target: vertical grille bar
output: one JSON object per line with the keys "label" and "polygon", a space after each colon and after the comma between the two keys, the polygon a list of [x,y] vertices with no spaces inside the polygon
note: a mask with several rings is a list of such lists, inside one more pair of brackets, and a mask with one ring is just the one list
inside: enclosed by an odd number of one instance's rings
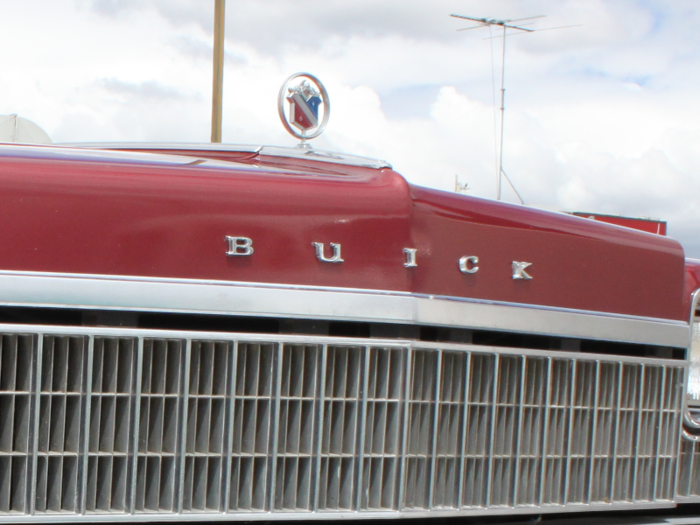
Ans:
{"label": "vertical grille bar", "polygon": [[319,426],[318,431],[314,432],[313,439],[313,460],[314,464],[313,469],[313,485],[315,488],[312,495],[312,511],[318,511],[321,488],[321,445],[325,428],[326,383],[328,366],[328,344],[321,345],[320,363],[317,375],[319,384],[317,396],[317,409],[316,420]]}
{"label": "vertical grille bar", "polygon": [[427,509],[431,506],[430,487],[432,483],[432,464],[433,452],[437,438],[431,430],[437,429],[436,420],[435,400],[438,394],[440,369],[439,351],[415,350],[412,354],[412,360],[410,365],[409,388],[406,405],[406,416],[404,466],[404,481],[403,508]]}
{"label": "vertical grille bar", "polygon": [[[664,427],[665,421],[663,407],[663,402],[658,402],[657,409],[658,409],[657,422],[655,433],[656,435],[655,439],[656,443],[653,461],[652,476],[652,491],[654,492],[651,497],[654,499],[663,499],[663,482],[660,484],[658,479],[660,464],[660,456],[662,448],[661,439],[664,433]],[[658,393],[663,399],[666,395],[666,370],[662,368],[658,368],[661,378],[659,391]]]}
{"label": "vertical grille bar", "polygon": [[227,405],[226,414],[227,425],[225,435],[224,449],[225,453],[225,466],[224,477],[222,481],[223,491],[223,511],[228,514],[231,508],[230,504],[231,498],[232,454],[233,444],[235,414],[235,399],[237,384],[238,350],[239,342],[235,340],[230,347],[229,361],[230,365],[229,382],[227,388]]}
{"label": "vertical grille bar", "polygon": [[544,440],[546,440],[546,417],[548,401],[547,396],[547,389],[549,382],[549,364],[547,360],[537,357],[527,357],[522,368],[522,379],[521,398],[519,419],[520,423],[516,448],[518,455],[517,471],[515,477],[517,484],[514,502],[518,505],[540,505],[542,480],[545,472]]}
{"label": "vertical grille bar", "polygon": [[593,394],[591,421],[590,444],[590,462],[588,466],[588,471],[587,475],[588,483],[585,491],[586,495],[584,499],[584,503],[589,503],[593,494],[592,491],[596,473],[597,461],[596,452],[599,445],[598,426],[600,387],[600,361],[594,361],[594,381],[592,386]]}
{"label": "vertical grille bar", "polygon": [[314,488],[313,461],[315,428],[316,426],[318,375],[320,347],[316,345],[292,345],[288,344],[283,346],[280,370],[280,385],[279,406],[277,425],[278,435],[275,445],[277,452],[275,468],[276,472],[275,510],[308,511],[312,510]]}
{"label": "vertical grille bar", "polygon": [[37,489],[35,481],[38,475],[38,447],[39,425],[40,418],[38,417],[40,396],[41,391],[40,384],[40,375],[42,367],[44,338],[41,333],[36,336],[37,341],[36,352],[36,368],[33,375],[34,379],[33,383],[34,391],[33,410],[32,414],[34,418],[32,429],[31,441],[32,453],[32,462],[29,505],[30,512],[31,516],[36,514],[36,495]]}
{"label": "vertical grille bar", "polygon": [[563,492],[561,498],[562,503],[570,503],[569,495],[570,491],[572,460],[573,432],[574,418],[575,412],[574,408],[575,402],[575,387],[577,379],[577,369],[576,362],[572,360],[566,360],[571,368],[570,381],[568,388],[568,424],[567,429],[569,438],[566,442],[566,446],[564,481]]}
{"label": "vertical grille bar", "polygon": [[186,423],[185,448],[183,470],[183,509],[187,512],[218,512],[223,509],[224,477],[228,470],[224,445],[226,441],[225,431],[229,420],[227,416],[230,404],[230,377],[228,372],[230,368],[231,344],[226,341],[192,341],[190,345],[190,365],[186,375],[188,379],[188,389],[185,396],[187,408]]}
{"label": "vertical grille bar", "polygon": [[319,499],[318,509],[334,511],[342,510],[349,511],[357,508],[357,477],[363,457],[357,451],[362,449],[364,430],[361,396],[366,392],[363,382],[362,366],[366,361],[363,357],[365,347],[345,347],[328,345],[324,377],[322,388],[325,393],[321,401],[325,404],[322,416],[323,425],[321,429],[319,483],[318,487]]}
{"label": "vertical grille bar", "polygon": [[176,455],[175,466],[175,475],[176,485],[173,491],[177,496],[173,506],[177,513],[183,513],[183,504],[185,485],[185,478],[187,454],[186,448],[189,414],[189,391],[190,383],[191,355],[192,341],[188,338],[184,343],[184,356],[181,357],[181,367],[185,369],[181,372],[180,387],[180,398],[178,399],[179,409],[179,421],[182,422],[177,429],[177,437],[176,450],[180,453]]}
{"label": "vertical grille bar", "polygon": [[641,410],[641,406],[645,393],[645,385],[644,378],[645,368],[643,364],[638,367],[638,378],[637,403],[634,405],[637,409],[635,424],[635,445],[633,451],[633,471],[631,476],[632,484],[630,498],[633,501],[637,500],[637,478],[641,470],[640,467],[638,453],[641,439],[640,435],[642,431],[642,418],[643,414]]}
{"label": "vertical grille bar", "polygon": [[364,492],[365,468],[366,456],[365,452],[367,428],[369,380],[370,354],[370,346],[364,346],[362,352],[362,372],[361,379],[362,383],[361,398],[361,409],[359,425],[357,452],[358,461],[355,485],[358,489],[354,498],[356,509],[361,509],[365,501]]}
{"label": "vertical grille bar", "polygon": [[659,481],[657,480],[658,490],[654,497],[660,500],[672,500],[676,492],[676,485],[678,477],[679,442],[679,434],[677,430],[680,426],[679,407],[682,407],[681,397],[684,393],[683,389],[684,383],[682,379],[685,371],[676,367],[669,367],[665,369],[666,379],[664,386],[663,399],[660,404],[661,414],[661,429],[659,438],[660,448],[657,455]]}
{"label": "vertical grille bar", "polygon": [[471,386],[472,356],[471,352],[465,352],[465,372],[463,390],[463,406],[461,412],[462,421],[459,442],[459,457],[458,488],[456,496],[457,507],[460,508],[466,505],[464,501],[465,481],[465,477],[467,474],[467,466],[466,462],[467,448],[466,441],[468,429],[470,404],[469,406]]}
{"label": "vertical grille bar", "polygon": [[614,403],[614,426],[613,443],[611,447],[612,461],[610,480],[610,486],[608,494],[609,501],[614,501],[617,482],[618,456],[618,444],[622,432],[621,425],[621,405],[623,382],[623,366],[620,364],[616,364],[616,380],[617,386]]}
{"label": "vertical grille bar", "polygon": [[617,464],[616,473],[616,500],[631,502],[634,501],[635,493],[636,457],[637,443],[637,429],[639,417],[639,406],[642,370],[640,365],[632,364],[622,364],[623,371],[621,389],[620,428],[616,445]]}
{"label": "vertical grille bar", "polygon": [[177,339],[148,339],[144,342],[143,365],[141,387],[141,405],[137,471],[136,510],[140,512],[161,512],[172,513],[178,510],[179,478],[178,460],[181,449],[180,431],[182,418],[182,397],[185,342]]}
{"label": "vertical grille bar", "polygon": [[489,458],[491,454],[491,444],[493,440],[493,418],[496,381],[497,355],[475,353],[471,353],[469,366],[470,370],[467,404],[467,429],[464,435],[465,447],[465,467],[462,475],[463,479],[462,506],[467,507],[487,507],[490,474],[489,467]]}
{"label": "vertical grille bar", "polygon": [[615,445],[617,438],[617,402],[619,386],[619,373],[617,364],[598,361],[596,366],[597,370],[597,381],[596,396],[594,402],[594,436],[592,460],[592,469],[590,475],[589,501],[604,503],[611,500],[612,492],[612,486],[611,482],[614,471]]}
{"label": "vertical grille bar", "polygon": [[544,385],[545,398],[543,410],[543,426],[541,442],[541,464],[538,495],[536,505],[541,507],[544,502],[544,492],[551,493],[551,487],[548,483],[551,468],[548,459],[548,451],[550,440],[550,415],[552,404],[552,358],[548,357],[544,360],[546,372],[546,377]]}
{"label": "vertical grille bar", "polygon": [[493,476],[494,469],[493,466],[494,459],[493,454],[493,450],[496,428],[496,416],[499,374],[500,369],[501,355],[495,355],[493,365],[493,381],[489,399],[489,410],[490,414],[488,435],[487,452],[487,458],[486,462],[488,466],[486,474],[485,499],[485,507],[491,507]]}
{"label": "vertical grille bar", "polygon": [[695,453],[696,443],[688,439],[681,439],[680,459],[681,459],[679,468],[680,472],[677,493],[682,496],[689,497],[696,495],[693,484],[694,479],[700,478],[700,476],[692,476],[696,471],[696,457]]}
{"label": "vertical grille bar", "polygon": [[657,367],[643,366],[643,374],[642,378],[643,392],[640,408],[639,427],[637,454],[638,469],[635,478],[636,482],[635,500],[642,501],[651,501],[653,497],[654,486],[653,481],[654,452],[656,448],[657,435],[655,430],[658,423],[657,397],[659,393],[660,371]]}
{"label": "vertical grille bar", "polygon": [[465,395],[467,366],[469,354],[462,352],[441,351],[439,391],[438,389],[434,444],[434,462],[432,504],[433,508],[459,508],[463,482],[461,474],[463,459],[465,412]]}
{"label": "vertical grille bar", "polygon": [[427,500],[428,504],[428,508],[432,509],[434,505],[434,497],[437,455],[438,439],[439,441],[440,402],[444,399],[441,395],[443,378],[443,364],[444,352],[441,350],[436,350],[437,358],[436,372],[437,376],[434,383],[434,395],[435,404],[432,417],[432,431],[430,449],[430,466],[428,478],[428,495]]}
{"label": "vertical grille bar", "polygon": [[85,338],[81,336],[47,336],[44,339],[42,364],[39,388],[39,427],[37,455],[37,467],[35,512],[42,513],[79,512],[80,455],[82,450],[81,423],[83,416],[83,398],[85,374]]}
{"label": "vertical grille bar", "polygon": [[678,494],[678,488],[680,452],[681,442],[684,434],[676,429],[681,428],[683,423],[681,414],[684,409],[685,386],[688,372],[687,368],[675,368],[674,373],[675,379],[672,385],[672,403],[665,405],[671,410],[673,410],[673,421],[668,430],[668,440],[674,445],[674,463],[671,475],[671,486],[669,496],[674,499],[676,494]]}
{"label": "vertical grille bar", "polygon": [[271,462],[272,454],[276,454],[273,444],[273,436],[274,396],[279,393],[278,383],[275,379],[277,367],[276,363],[277,343],[238,343],[234,399],[234,413],[233,434],[231,450],[231,472],[229,496],[229,510],[239,512],[261,512],[269,510],[272,466]]}
{"label": "vertical grille bar", "polygon": [[28,508],[27,501],[27,491],[31,461],[31,437],[33,374],[33,365],[36,344],[33,335],[0,335],[0,513],[26,513]]}
{"label": "vertical grille bar", "polygon": [[518,393],[518,398],[519,402],[515,411],[515,424],[513,440],[513,457],[512,464],[513,476],[511,486],[512,490],[509,497],[510,501],[515,505],[518,501],[519,480],[521,461],[521,440],[523,436],[523,432],[528,432],[529,429],[524,428],[523,421],[523,405],[526,401],[525,396],[525,390],[527,383],[526,376],[527,365],[531,360],[524,357],[518,358],[520,362],[520,369]]}
{"label": "vertical grille bar", "polygon": [[275,509],[275,498],[277,491],[276,485],[277,481],[277,472],[278,450],[279,428],[276,422],[280,412],[281,380],[281,369],[282,363],[283,343],[275,345],[273,374],[272,383],[274,390],[274,394],[272,402],[273,406],[273,413],[271,417],[270,461],[269,470],[270,485],[266,505],[270,509]]}
{"label": "vertical grille bar", "polygon": [[138,454],[135,452],[139,450],[140,439],[141,401],[143,374],[144,346],[144,338],[138,338],[137,343],[135,362],[136,360],[135,378],[132,388],[134,393],[134,397],[131,404],[134,416],[134,421],[131,426],[133,432],[130,444],[132,453],[130,464],[130,492],[128,501],[129,513],[133,515],[136,511],[136,502],[137,496],[136,492],[138,483]]}
{"label": "vertical grille bar", "polygon": [[550,395],[551,404],[548,432],[547,458],[548,466],[546,470],[548,478],[546,486],[546,492],[543,498],[544,504],[557,505],[564,505],[567,501],[569,478],[570,439],[573,398],[573,386],[575,374],[574,361],[567,359],[552,359],[551,363],[552,371],[552,379],[550,383],[552,391]]}
{"label": "vertical grille bar", "polygon": [[[83,440],[92,438],[91,428],[90,430],[92,415],[93,367],[95,362],[94,355],[95,336],[88,336],[86,376],[86,388],[84,405],[85,416],[83,422],[82,432],[84,437]],[[85,515],[88,505],[87,501],[88,495],[88,480],[90,472],[89,466],[89,456],[90,448],[88,443],[82,455],[82,465],[81,469],[82,473],[81,488],[80,494],[82,495],[80,503],[80,513]]]}
{"label": "vertical grille bar", "polygon": [[367,424],[365,431],[361,509],[376,510],[395,510],[397,503],[397,494],[401,486],[398,476],[402,450],[402,422],[403,402],[405,393],[404,376],[406,368],[406,350],[402,348],[390,348],[370,347],[369,354],[370,361],[367,394]]}
{"label": "vertical grille bar", "polygon": [[518,425],[517,417],[521,388],[520,384],[522,361],[521,356],[498,356],[498,364],[495,375],[495,395],[493,401],[492,440],[489,460],[490,464],[489,507],[512,506],[515,502],[511,499],[514,493],[514,464],[516,460],[516,436]]}
{"label": "vertical grille bar", "polygon": [[567,497],[568,503],[588,503],[588,489],[590,481],[589,475],[592,458],[594,437],[593,432],[594,416],[593,409],[596,392],[595,388],[596,362],[580,361],[575,364],[576,375],[573,387],[572,421],[570,428],[569,483]]}
{"label": "vertical grille bar", "polygon": [[136,340],[129,338],[112,338],[92,337],[92,347],[89,351],[89,359],[87,387],[86,429],[85,480],[85,512],[92,513],[130,512],[129,480],[132,472],[130,457],[134,449],[130,438],[134,423],[132,415],[134,408],[133,399],[135,368],[135,355]]}
{"label": "vertical grille bar", "polygon": [[395,465],[396,472],[394,475],[394,479],[397,484],[398,493],[392,506],[387,506],[387,508],[393,508],[399,510],[404,510],[405,506],[405,497],[406,459],[408,448],[409,430],[408,432],[410,403],[411,395],[411,378],[414,355],[417,350],[409,347],[405,352],[403,371],[404,377],[404,382],[401,396],[405,403],[399,405],[403,423],[402,430],[399,435],[400,447],[398,461]]}

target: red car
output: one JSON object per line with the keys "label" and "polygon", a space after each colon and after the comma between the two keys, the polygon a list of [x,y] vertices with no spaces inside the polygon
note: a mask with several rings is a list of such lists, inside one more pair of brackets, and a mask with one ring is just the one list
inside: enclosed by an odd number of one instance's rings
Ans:
{"label": "red car", "polygon": [[386,162],[300,148],[114,144],[95,147],[0,145],[0,521],[150,521],[359,519],[500,516],[500,520],[568,518],[571,514],[598,510],[597,520],[649,516],[654,508],[685,509],[700,496],[697,426],[687,407],[698,384],[689,382],[691,327],[700,266],[686,261],[680,244],[669,238],[580,218],[412,186]]}

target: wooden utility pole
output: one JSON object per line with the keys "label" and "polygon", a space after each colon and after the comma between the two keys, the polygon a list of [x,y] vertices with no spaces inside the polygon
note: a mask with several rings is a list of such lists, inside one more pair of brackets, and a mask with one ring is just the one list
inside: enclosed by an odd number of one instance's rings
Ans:
{"label": "wooden utility pole", "polygon": [[223,85],[223,59],[224,37],[225,0],[215,0],[214,31],[213,74],[212,116],[211,127],[211,143],[220,143],[222,132],[222,107]]}

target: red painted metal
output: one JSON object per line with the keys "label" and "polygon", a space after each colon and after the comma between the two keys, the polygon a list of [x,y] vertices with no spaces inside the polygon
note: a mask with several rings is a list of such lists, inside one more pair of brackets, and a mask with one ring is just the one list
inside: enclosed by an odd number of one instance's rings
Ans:
{"label": "red painted metal", "polygon": [[572,212],[573,215],[616,225],[665,236],[667,232],[667,224],[665,221],[650,219],[637,218],[582,212]]}
{"label": "red painted metal", "polygon": [[[217,162],[185,157],[126,153],[85,152],[46,147],[0,146],[0,270],[12,270],[207,279],[389,290],[511,302],[683,320],[684,255],[677,241],[569,216],[412,186],[391,169],[380,170],[250,154],[230,155],[237,161]],[[249,257],[226,256],[226,235],[252,237],[255,253]],[[312,242],[342,244],[343,264],[320,263],[316,258]],[[530,262],[531,281],[517,281],[510,278],[512,261]],[[459,273],[458,258],[473,255],[479,257],[479,272],[471,275]],[[405,268],[403,248],[416,248],[418,268]]]}
{"label": "red painted metal", "polygon": [[690,321],[691,315],[692,299],[692,295],[696,290],[700,289],[700,260],[694,259],[686,259],[686,283],[684,297],[684,306],[686,314],[686,319]]}

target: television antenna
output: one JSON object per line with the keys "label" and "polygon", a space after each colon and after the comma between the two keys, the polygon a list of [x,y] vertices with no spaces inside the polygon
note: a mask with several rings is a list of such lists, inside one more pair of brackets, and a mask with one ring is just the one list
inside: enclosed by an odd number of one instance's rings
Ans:
{"label": "television antenna", "polygon": [[[498,164],[497,187],[497,200],[501,200],[502,186],[502,179],[504,176],[523,205],[524,201],[505,171],[503,167],[503,158],[505,99],[505,67],[506,37],[512,35],[559,28],[549,28],[537,30],[523,26],[530,23],[529,21],[545,17],[547,15],[540,15],[515,19],[501,19],[479,18],[456,14],[452,14],[451,17],[476,22],[476,25],[456,30],[459,31],[465,31],[485,27],[500,26],[502,29],[502,53],[500,115],[500,140],[498,153],[499,157]],[[515,32],[507,33],[509,29],[515,30]]]}
{"label": "television antenna", "polygon": [[472,190],[469,187],[467,182],[463,183],[459,182],[459,177],[456,173],[455,176],[455,190],[453,190],[457,193],[468,193]]}

